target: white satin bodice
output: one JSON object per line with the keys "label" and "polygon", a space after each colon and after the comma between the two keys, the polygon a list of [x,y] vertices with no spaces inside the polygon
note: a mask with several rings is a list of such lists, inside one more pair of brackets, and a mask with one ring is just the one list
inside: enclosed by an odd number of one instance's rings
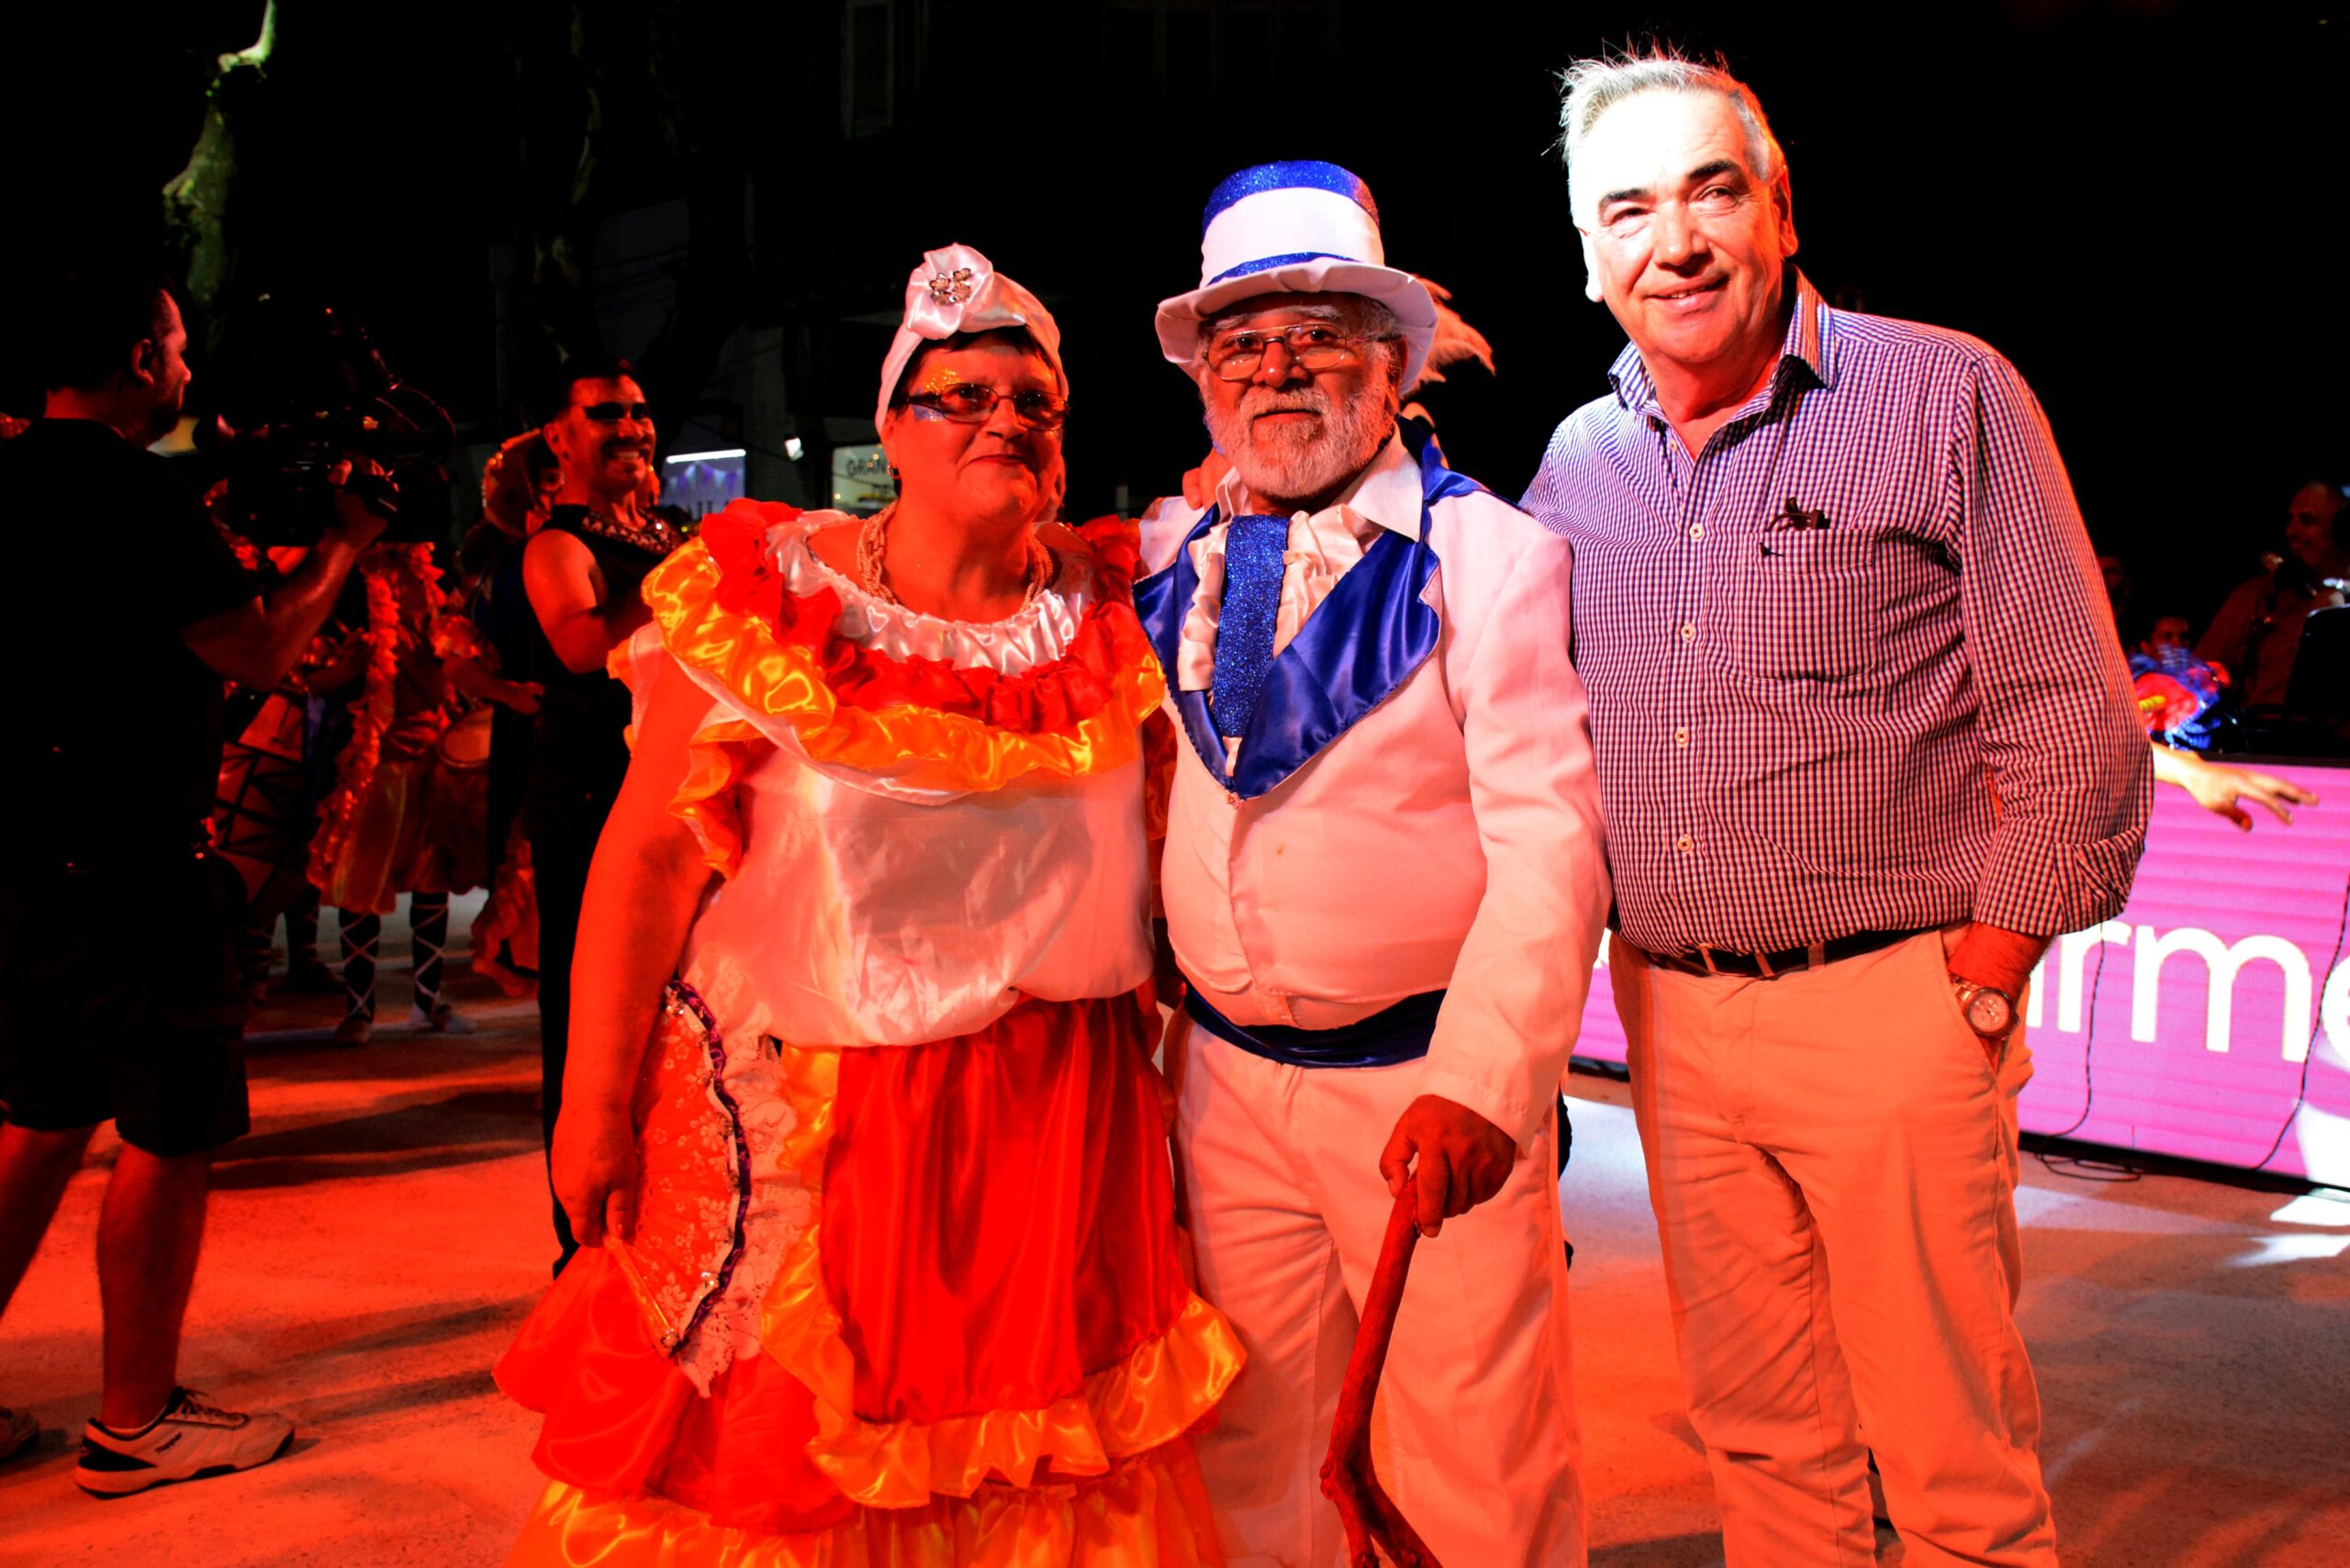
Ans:
{"label": "white satin bodice", "polygon": [[[1073,778],[1034,771],[993,790],[957,790],[810,758],[789,723],[767,716],[701,672],[680,664],[711,700],[698,729],[747,720],[768,744],[747,745],[735,795],[744,846],[739,870],[708,893],[686,944],[682,972],[729,1031],[755,1030],[804,1047],[918,1044],[979,1030],[1025,997],[1068,1001],[1114,994],[1139,986],[1151,973],[1141,763]],[[1015,675],[1061,656],[1091,601],[1091,581],[1077,558],[1057,584],[1015,617],[981,626],[944,621],[878,600],[815,558],[804,539],[841,515],[815,512],[768,537],[769,557],[795,594],[825,586],[841,598],[840,633],[861,645]],[[651,626],[631,649],[640,699],[668,657]]]}

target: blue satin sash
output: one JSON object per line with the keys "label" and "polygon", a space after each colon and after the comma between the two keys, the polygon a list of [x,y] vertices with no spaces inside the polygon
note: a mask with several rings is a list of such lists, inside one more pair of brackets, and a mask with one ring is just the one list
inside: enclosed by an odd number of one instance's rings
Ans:
{"label": "blue satin sash", "polygon": [[1225,775],[1224,745],[1211,716],[1206,692],[1175,690],[1180,627],[1198,588],[1190,547],[1219,521],[1219,510],[1213,505],[1183,540],[1169,566],[1135,585],[1135,605],[1166,676],[1172,702],[1195,754],[1213,778],[1241,799],[1257,799],[1281,784],[1394,692],[1436,650],[1442,620],[1421,598],[1439,562],[1431,545],[1433,503],[1484,488],[1448,467],[1430,429],[1416,420],[1404,420],[1397,427],[1420,466],[1423,501],[1417,541],[1382,530],[1358,563],[1347,571],[1270,666],[1253,718],[1243,736],[1237,773]]}
{"label": "blue satin sash", "polygon": [[1238,1048],[1272,1060],[1308,1069],[1393,1066],[1426,1056],[1446,991],[1440,990],[1411,996],[1353,1024],[1321,1031],[1285,1025],[1240,1025],[1227,1019],[1202,998],[1196,987],[1187,987],[1184,1009],[1197,1025]]}

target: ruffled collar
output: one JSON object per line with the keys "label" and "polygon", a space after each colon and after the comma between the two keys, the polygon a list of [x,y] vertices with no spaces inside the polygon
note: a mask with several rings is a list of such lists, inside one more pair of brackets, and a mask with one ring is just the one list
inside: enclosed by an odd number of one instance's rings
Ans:
{"label": "ruffled collar", "polygon": [[1091,563],[1081,554],[1063,553],[1061,572],[1049,589],[1009,617],[988,622],[961,622],[926,614],[874,595],[819,557],[809,543],[813,534],[830,527],[856,524],[859,520],[841,511],[807,512],[769,531],[765,547],[790,593],[804,596],[830,592],[842,605],[835,629],[844,639],[893,658],[923,658],[946,662],[960,668],[987,668],[1013,676],[1064,656],[1096,594]]}
{"label": "ruffled collar", "polygon": [[1132,606],[1131,586],[1140,543],[1133,526],[1107,518],[1076,530],[1092,561],[1072,560],[1062,581],[1008,621],[979,625],[923,615],[868,596],[807,550],[807,535],[839,514],[812,519],[780,504],[739,501],[705,521],[699,539],[658,567],[643,589],[667,650],[771,736],[787,733],[811,757],[899,777],[912,769],[966,789],[995,789],[1034,769],[1076,777],[1116,767],[1136,756],[1136,731],[1165,689]]}

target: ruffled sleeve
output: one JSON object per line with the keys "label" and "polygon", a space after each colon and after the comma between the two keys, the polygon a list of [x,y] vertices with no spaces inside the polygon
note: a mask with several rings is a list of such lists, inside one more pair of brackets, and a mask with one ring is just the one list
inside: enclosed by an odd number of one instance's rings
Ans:
{"label": "ruffled sleeve", "polygon": [[[735,791],[747,772],[772,745],[755,726],[733,713],[722,701],[711,699],[688,742],[687,770],[668,809],[692,829],[708,868],[731,879],[740,868],[744,841]],[[625,737],[632,747],[663,666],[671,662],[662,644],[658,626],[647,625],[615,647],[608,659],[608,671],[628,688],[632,698],[632,722]]]}
{"label": "ruffled sleeve", "polygon": [[[654,635],[614,666],[625,680],[656,644],[735,721],[816,762],[951,795],[1001,790],[1033,773],[1076,778],[1134,762],[1139,722],[1158,704],[1164,687],[1131,604],[1132,532],[1116,526],[1086,525],[1094,557],[1080,595],[1058,588],[1041,598],[1023,637],[896,611],[862,596],[808,553],[801,513],[772,503],[738,501],[705,523],[699,539],[668,557],[643,583]],[[911,651],[925,634],[935,652]]]}

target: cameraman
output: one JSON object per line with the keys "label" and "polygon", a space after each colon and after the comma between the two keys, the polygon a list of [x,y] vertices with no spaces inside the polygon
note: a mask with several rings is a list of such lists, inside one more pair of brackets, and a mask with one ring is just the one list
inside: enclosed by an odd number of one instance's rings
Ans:
{"label": "cameraman", "polygon": [[[112,1118],[123,1143],[105,1195],[96,1244],[104,1335],[103,1399],[84,1430],[76,1483],[109,1496],[276,1457],[294,1429],[281,1414],[223,1412],[176,1385],[178,1341],[203,1230],[211,1153],[249,1128],[237,949],[242,890],[204,842],[223,738],[223,681],[267,689],[285,673],[325,619],[357,555],[386,526],[351,486],[338,490],[319,543],[295,575],[265,599],[166,462],[144,448],[175,425],[189,380],[179,307],[157,277],[91,273],[66,277],[44,296],[36,356],[46,391],[44,418],[0,449],[0,504],[18,566],[17,713],[0,744],[6,774],[36,806],[40,829],[0,845],[0,1310],[23,1275],[97,1124]],[[0,1455],[30,1442],[31,1422],[0,1410]]]}

